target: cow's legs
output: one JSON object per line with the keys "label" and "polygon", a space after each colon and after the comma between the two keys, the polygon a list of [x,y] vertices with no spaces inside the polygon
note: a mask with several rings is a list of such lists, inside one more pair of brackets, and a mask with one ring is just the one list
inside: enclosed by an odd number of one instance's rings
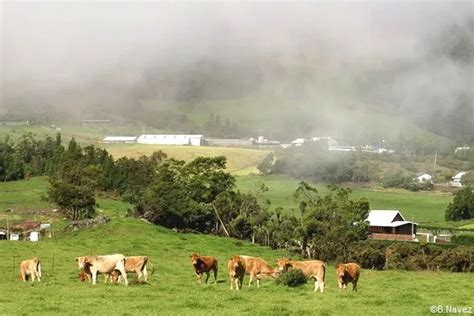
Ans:
{"label": "cow's legs", "polygon": [[23,282],[26,282],[27,280],[26,274],[22,272],[21,271],[20,275]]}
{"label": "cow's legs", "polygon": [[142,271],[145,283],[146,281],[147,283],[148,276],[147,269],[146,265],[145,265]]}
{"label": "cow's legs", "polygon": [[239,276],[239,280],[240,290],[242,288],[244,276],[243,274],[240,278]]}
{"label": "cow's legs", "polygon": [[92,279],[93,286],[94,285],[96,285],[97,279],[97,270],[95,269],[91,269]]}
{"label": "cow's legs", "polygon": [[218,270],[216,266],[213,270],[214,275],[214,279],[215,279],[214,283],[217,284],[217,274]]}
{"label": "cow's legs", "polygon": [[196,275],[196,279],[198,283],[202,283],[201,276],[202,278],[202,274],[197,272],[195,273]]}
{"label": "cow's legs", "polygon": [[252,274],[254,273],[250,273],[249,281],[248,286],[249,288],[253,282],[254,275]]}
{"label": "cow's legs", "polygon": [[319,288],[319,282],[315,276],[314,279],[314,292],[318,292],[317,291]]}
{"label": "cow's legs", "polygon": [[237,291],[238,290],[240,290],[239,282],[240,283],[239,281],[241,280],[239,278],[235,278],[235,283]]}
{"label": "cow's legs", "polygon": [[126,286],[128,286],[128,281],[126,272],[124,267],[122,266],[123,267],[119,267],[118,271],[119,269],[120,272],[122,276]]}
{"label": "cow's legs", "polygon": [[338,280],[338,286],[340,291],[341,291],[343,287],[342,282]]}
{"label": "cow's legs", "polygon": [[353,284],[353,291],[356,291],[357,293],[357,281],[354,281]]}
{"label": "cow's legs", "polygon": [[325,284],[324,281],[320,281],[319,283],[320,287],[320,292],[323,293]]}
{"label": "cow's legs", "polygon": [[36,272],[34,270],[31,274],[32,283],[36,282],[35,281]]}
{"label": "cow's legs", "polygon": [[205,282],[207,285],[208,281],[209,277],[210,277],[210,274],[207,270],[205,273],[206,273],[206,278]]}
{"label": "cow's legs", "polygon": [[233,288],[234,278],[230,276],[229,278],[230,282],[230,289],[233,290]]}

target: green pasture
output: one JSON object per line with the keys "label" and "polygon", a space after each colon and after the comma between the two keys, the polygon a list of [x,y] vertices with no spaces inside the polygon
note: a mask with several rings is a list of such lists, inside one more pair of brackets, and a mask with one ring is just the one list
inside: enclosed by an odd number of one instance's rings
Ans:
{"label": "green pasture", "polygon": [[[99,199],[99,212],[111,216],[111,221],[100,227],[72,233],[62,231],[63,224],[57,224],[53,238],[35,243],[24,241],[16,242],[0,241],[0,274],[2,281],[0,285],[0,314],[11,315],[39,314],[44,315],[106,315],[234,315],[238,314],[251,315],[429,315],[431,305],[473,306],[472,293],[473,276],[469,274],[458,274],[443,272],[419,272],[362,270],[358,293],[349,291],[341,292],[337,288],[333,264],[328,265],[326,280],[327,287],[324,293],[313,293],[311,283],[296,289],[276,285],[272,279],[264,279],[260,288],[246,286],[239,292],[230,290],[226,270],[226,262],[233,253],[260,256],[273,265],[284,253],[232,239],[198,234],[181,234],[126,216],[127,204],[113,200]],[[148,255],[154,272],[147,284],[137,284],[131,276],[131,286],[104,284],[102,276],[96,286],[80,282],[77,277],[78,270],[74,258],[81,255],[121,253],[128,255]],[[193,252],[216,256],[219,262],[218,284],[196,284],[189,256]],[[18,277],[18,266],[20,261],[35,256],[39,257],[42,263],[43,277],[41,283],[23,284]],[[36,198],[32,196],[31,203],[37,203]]]}
{"label": "green pasture", "polygon": [[[452,199],[451,194],[445,194],[428,192],[410,192],[405,190],[401,190],[369,188],[362,188],[352,187],[352,198],[356,199],[364,197],[369,200],[371,209],[399,209],[407,220],[413,220],[421,224],[442,225],[446,225],[444,217],[446,207]],[[283,176],[265,176],[249,175],[237,177],[237,185],[240,190],[245,192],[255,190],[258,183],[264,183],[270,189],[263,197],[271,201],[271,208],[282,207],[285,212],[298,212],[297,204],[293,198],[293,194],[298,185],[299,180]],[[318,190],[322,194],[328,191],[327,185],[321,184],[313,184]]]}

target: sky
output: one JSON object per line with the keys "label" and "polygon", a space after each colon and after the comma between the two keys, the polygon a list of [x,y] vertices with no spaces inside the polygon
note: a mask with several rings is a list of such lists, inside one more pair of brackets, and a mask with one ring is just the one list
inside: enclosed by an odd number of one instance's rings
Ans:
{"label": "sky", "polygon": [[[473,65],[472,51],[474,26],[474,9],[472,1],[197,1],[164,2],[160,1],[133,2],[129,1],[7,1],[1,1],[1,89],[0,107],[40,107],[48,103],[60,108],[100,107],[106,102],[109,106],[132,107],[146,99],[183,100],[183,94],[200,99],[212,98],[229,99],[270,94],[282,97],[293,97],[290,86],[309,86],[305,92],[307,99],[325,94],[342,94],[357,99],[357,103],[372,103],[404,110],[415,116],[421,116],[428,111],[449,111],[455,107],[460,96],[465,96],[472,107]],[[332,78],[341,89],[326,89],[314,76]],[[452,50],[464,52],[461,56],[453,55]]]}

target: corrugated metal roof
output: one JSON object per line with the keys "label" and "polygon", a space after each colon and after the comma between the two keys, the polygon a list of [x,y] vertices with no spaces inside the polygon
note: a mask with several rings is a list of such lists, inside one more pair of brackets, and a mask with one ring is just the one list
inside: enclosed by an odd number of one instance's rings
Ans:
{"label": "corrugated metal roof", "polygon": [[[401,226],[407,224],[411,224],[418,225],[416,222],[406,221],[402,214],[397,210],[370,210],[367,220],[370,226],[392,227],[396,227]],[[403,221],[396,221],[395,218],[399,214]]]}

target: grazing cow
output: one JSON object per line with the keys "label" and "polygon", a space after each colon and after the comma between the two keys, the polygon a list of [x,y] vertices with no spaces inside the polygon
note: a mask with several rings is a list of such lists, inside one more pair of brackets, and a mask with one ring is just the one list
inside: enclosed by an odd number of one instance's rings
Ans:
{"label": "grazing cow", "polygon": [[266,262],[262,258],[258,257],[244,256],[239,256],[244,259],[245,263],[246,274],[250,275],[249,282],[248,286],[250,287],[255,277],[257,280],[257,287],[260,287],[260,280],[262,276],[270,276],[274,278],[278,272],[278,270],[273,268]]}
{"label": "grazing cow", "polygon": [[[125,256],[121,254],[113,254],[115,255],[95,256],[89,256],[77,257],[76,260],[79,266],[79,269],[90,270],[92,277],[92,283],[95,285],[97,281],[97,273],[109,274],[113,271],[116,270],[120,271],[121,274],[124,279],[126,285],[128,285],[127,275],[125,271]],[[107,282],[107,276],[106,279]]]}
{"label": "grazing cow", "polygon": [[279,271],[286,271],[291,268],[297,269],[301,270],[306,277],[314,280],[314,292],[320,289],[321,294],[324,290],[325,274],[326,266],[324,262],[319,260],[295,261],[287,259],[279,259],[278,261]]}
{"label": "grazing cow", "polygon": [[246,269],[245,264],[245,260],[239,256],[232,256],[228,262],[228,271],[230,282],[230,288],[232,291],[233,287],[234,282],[235,283],[236,289],[239,290],[242,288],[243,278],[244,278]]}
{"label": "grazing cow", "polygon": [[194,267],[197,280],[200,284],[202,282],[201,278],[203,273],[206,273],[206,278],[205,283],[207,284],[210,275],[210,271],[213,271],[215,281],[213,282],[217,283],[218,262],[216,258],[211,256],[201,256],[198,254],[194,253],[190,255],[192,263]]}
{"label": "grazing cow", "polygon": [[[148,274],[147,269],[148,257],[144,256],[132,256],[130,257],[125,257],[125,269],[126,273],[136,273],[138,282],[143,277],[144,281],[147,282]],[[119,270],[114,270],[107,276],[106,274],[106,279],[111,278],[112,283],[119,283],[123,282],[123,278]]]}
{"label": "grazing cow", "polygon": [[23,281],[24,282],[28,281],[30,275],[33,283],[37,277],[38,282],[42,281],[41,280],[41,267],[40,260],[35,257],[30,259],[22,261],[20,264],[20,277]]}
{"label": "grazing cow", "polygon": [[341,263],[336,266],[336,271],[337,279],[339,287],[340,290],[348,288],[347,287],[348,283],[352,283],[353,285],[353,291],[357,291],[357,284],[360,274],[360,269],[361,269],[359,265],[355,263],[351,263],[343,264]]}

